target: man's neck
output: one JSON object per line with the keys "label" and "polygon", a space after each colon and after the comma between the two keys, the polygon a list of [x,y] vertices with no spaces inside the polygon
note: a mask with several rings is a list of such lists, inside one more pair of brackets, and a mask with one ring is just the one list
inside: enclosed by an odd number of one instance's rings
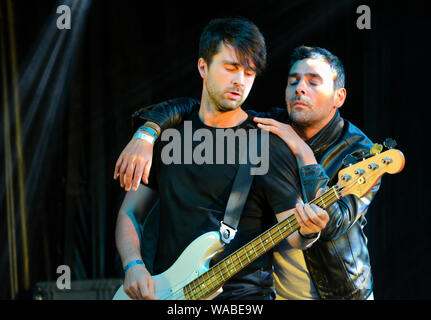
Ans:
{"label": "man's neck", "polygon": [[221,128],[229,128],[237,126],[247,119],[248,115],[241,107],[235,109],[230,111],[220,112],[222,111],[217,111],[215,107],[208,102],[206,102],[202,98],[201,105],[199,111],[199,116],[202,121],[206,125],[210,127]]}
{"label": "man's neck", "polygon": [[295,123],[292,123],[292,126],[296,133],[300,136],[302,140],[306,141],[310,139],[318,133],[324,126],[315,127],[313,126],[303,126],[299,124]]}
{"label": "man's neck", "polygon": [[292,126],[297,134],[305,141],[309,140],[310,139],[317,134],[334,118],[335,114],[335,113],[323,121],[320,121],[320,122],[309,125],[302,126],[302,125],[292,122]]}

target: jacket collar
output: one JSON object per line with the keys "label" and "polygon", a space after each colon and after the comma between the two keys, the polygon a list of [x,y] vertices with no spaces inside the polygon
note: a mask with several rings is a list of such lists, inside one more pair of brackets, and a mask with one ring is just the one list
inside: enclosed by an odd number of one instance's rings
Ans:
{"label": "jacket collar", "polygon": [[312,148],[314,154],[316,155],[326,150],[335,142],[336,142],[342,133],[342,130],[344,126],[344,121],[341,117],[338,109],[334,116],[328,124],[324,127],[316,134],[305,142]]}

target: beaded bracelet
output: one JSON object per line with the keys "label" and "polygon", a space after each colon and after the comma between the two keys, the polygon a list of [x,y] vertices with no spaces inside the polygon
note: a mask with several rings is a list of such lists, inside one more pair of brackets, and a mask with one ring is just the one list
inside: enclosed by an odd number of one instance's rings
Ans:
{"label": "beaded bracelet", "polygon": [[156,124],[152,122],[147,121],[144,125],[144,127],[148,127],[154,129],[156,131],[157,135],[160,135],[161,130],[160,126],[159,126]]}

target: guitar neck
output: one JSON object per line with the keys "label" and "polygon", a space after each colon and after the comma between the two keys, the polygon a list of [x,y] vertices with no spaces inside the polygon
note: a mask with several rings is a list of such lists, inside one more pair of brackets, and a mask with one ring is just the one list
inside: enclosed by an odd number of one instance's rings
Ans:
{"label": "guitar neck", "polygon": [[[294,214],[284,220],[276,224],[268,230],[245,245],[218,263],[206,272],[194,280],[184,287],[184,294],[187,300],[196,300],[204,298],[222,286],[226,281],[239,272],[255,260],[264,254],[294,232],[299,229],[299,225]],[[320,196],[309,202],[315,204],[324,209],[325,209],[340,199],[341,197],[338,186],[336,185]]]}

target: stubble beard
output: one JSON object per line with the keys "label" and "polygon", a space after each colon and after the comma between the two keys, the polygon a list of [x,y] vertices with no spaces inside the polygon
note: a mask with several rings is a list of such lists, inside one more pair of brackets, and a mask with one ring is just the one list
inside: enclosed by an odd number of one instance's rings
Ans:
{"label": "stubble beard", "polygon": [[245,100],[241,99],[236,101],[231,101],[223,98],[223,92],[217,90],[212,88],[212,86],[207,84],[207,92],[208,98],[211,103],[214,107],[216,111],[221,112],[226,112],[235,110],[241,106]]}
{"label": "stubble beard", "polygon": [[291,120],[293,125],[299,128],[305,128],[312,125],[313,121],[313,120],[311,116],[308,112],[304,111],[300,111],[290,110],[289,112],[289,116]]}

